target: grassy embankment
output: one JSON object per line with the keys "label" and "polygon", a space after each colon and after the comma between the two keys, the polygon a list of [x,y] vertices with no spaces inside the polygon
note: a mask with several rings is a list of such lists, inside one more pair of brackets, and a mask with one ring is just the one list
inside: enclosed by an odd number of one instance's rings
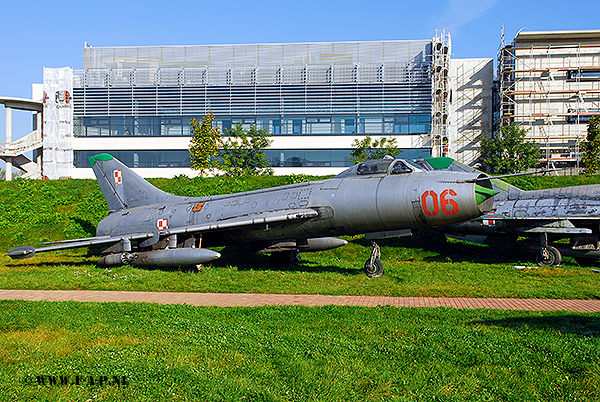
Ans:
{"label": "grassy embankment", "polygon": [[[562,267],[516,270],[513,265],[533,266],[531,254],[514,245],[489,247],[448,240],[433,231],[426,231],[419,236],[381,241],[385,275],[372,281],[362,274],[361,267],[370,253],[370,245],[360,236],[350,237],[348,246],[326,252],[303,254],[301,265],[287,269],[274,270],[266,268],[268,257],[249,253],[242,248],[230,247],[221,250],[223,257],[197,273],[136,269],[129,267],[102,269],[95,267],[96,257],[86,255],[85,250],[79,250],[40,254],[29,260],[13,261],[5,256],[0,257],[0,288],[147,290],[170,291],[288,293],[304,293],[415,296],[523,297],[542,298],[600,298],[598,283],[600,277],[566,257]],[[15,246],[59,239],[92,236],[97,222],[108,213],[99,186],[92,180],[30,181],[18,180],[10,183],[0,182],[0,252]],[[300,177],[270,177],[243,179],[216,178],[194,179],[180,177],[172,180],[157,179],[152,182],[163,190],[180,195],[195,196],[234,192],[291,183]],[[512,179],[524,189],[557,185],[587,184],[600,181],[598,177],[575,176],[571,177],[526,177]]]}

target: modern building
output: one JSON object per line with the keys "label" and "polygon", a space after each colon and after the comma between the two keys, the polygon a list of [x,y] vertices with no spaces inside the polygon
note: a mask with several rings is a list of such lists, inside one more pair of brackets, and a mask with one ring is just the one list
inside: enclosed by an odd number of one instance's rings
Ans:
{"label": "modern building", "polygon": [[210,110],[215,116],[215,123],[225,131],[237,124],[262,128],[273,134],[273,144],[265,152],[276,173],[336,174],[353,163],[349,159],[353,143],[368,134],[375,138],[394,137],[402,151],[400,156],[408,159],[432,156],[450,156],[470,165],[476,161],[479,137],[491,135],[493,68],[491,59],[451,59],[450,36],[437,30],[433,39],[380,41],[230,45],[119,47],[83,47],[83,69],[44,69],[44,175],[51,178],[69,176],[77,178],[94,177],[87,158],[101,152],[111,153],[146,177],[170,177],[180,174],[192,175],[188,150],[191,118],[201,119]]}
{"label": "modern building", "polygon": [[502,44],[499,54],[498,72],[500,95],[499,110],[500,124],[509,124],[514,122],[528,129],[528,139],[536,143],[541,149],[541,162],[550,165],[578,165],[579,157],[579,143],[586,138],[587,125],[591,117],[600,114],[600,30],[587,30],[583,31],[543,31],[519,32],[510,44]]}
{"label": "modern building", "polygon": [[[42,101],[37,101],[28,99],[9,97],[0,97],[0,104],[3,104],[5,108],[5,143],[0,143],[0,157],[5,163],[5,179],[9,182],[12,178],[12,167],[14,166],[23,172],[23,178],[37,178],[41,177],[42,137]],[[33,131],[17,140],[13,141],[12,110],[21,110],[33,112]],[[33,156],[31,161],[25,154],[31,152]],[[40,87],[40,84],[34,84],[34,87]],[[32,96],[33,99],[39,96]]]}

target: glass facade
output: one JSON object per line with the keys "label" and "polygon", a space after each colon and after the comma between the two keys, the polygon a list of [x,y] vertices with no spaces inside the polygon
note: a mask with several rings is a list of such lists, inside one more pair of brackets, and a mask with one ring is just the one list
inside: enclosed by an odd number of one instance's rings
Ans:
{"label": "glass facade", "polygon": [[[224,134],[236,124],[253,125],[277,136],[295,136],[422,135],[431,133],[432,87],[432,40],[416,40],[412,41],[383,41],[283,44],[174,46],[154,47],[84,48],[84,69],[74,69],[73,95],[74,119],[74,137],[183,137],[191,135],[189,123],[192,118],[199,120],[210,111]],[[265,150],[273,166],[315,166],[340,167],[349,166],[349,149]],[[110,152],[132,167],[190,167],[188,150],[160,151],[118,151]],[[76,167],[87,167],[87,151],[75,151]]]}
{"label": "glass facade", "polygon": [[[349,116],[308,116],[286,117],[279,116],[263,117],[251,117],[215,116],[215,124],[221,128],[224,134],[235,124],[241,124],[247,128],[254,124],[258,129],[265,129],[274,135],[290,136],[355,135],[410,135],[431,133],[431,117],[427,113],[416,114],[375,115],[363,117]],[[203,116],[191,116],[143,117],[117,116],[99,118],[95,117],[74,117],[74,136],[79,137],[156,136],[191,136],[189,123],[193,117],[200,121]]]}
{"label": "glass facade", "polygon": [[[189,168],[191,164],[189,150],[152,150],[142,151],[120,150],[108,150],[106,151],[74,151],[74,164],[76,168],[90,168],[88,158],[101,153],[108,153],[120,160],[129,167],[136,168],[153,168],[176,167]],[[350,159],[351,149],[287,149],[283,150],[267,149],[264,154],[271,167],[348,167],[353,165]],[[431,156],[431,150],[427,147],[417,149],[407,149],[399,153],[397,157],[407,159],[425,158]]]}

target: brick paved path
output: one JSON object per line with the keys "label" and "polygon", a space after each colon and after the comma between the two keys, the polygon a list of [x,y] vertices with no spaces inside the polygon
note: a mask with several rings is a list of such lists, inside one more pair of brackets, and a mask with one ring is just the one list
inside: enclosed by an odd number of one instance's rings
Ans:
{"label": "brick paved path", "polygon": [[410,297],[356,296],[302,295],[274,294],[240,294],[206,293],[152,292],[102,291],[52,290],[0,290],[0,299],[28,300],[33,301],[84,301],[107,302],[144,302],[166,304],[186,304],[196,306],[218,306],[222,307],[247,306],[282,305],[302,305],[309,306],[342,305],[373,307],[387,305],[401,307],[446,307],[464,309],[483,308],[488,309],[527,310],[559,310],[583,312],[600,312],[600,300],[519,299],[485,298],[456,298]]}

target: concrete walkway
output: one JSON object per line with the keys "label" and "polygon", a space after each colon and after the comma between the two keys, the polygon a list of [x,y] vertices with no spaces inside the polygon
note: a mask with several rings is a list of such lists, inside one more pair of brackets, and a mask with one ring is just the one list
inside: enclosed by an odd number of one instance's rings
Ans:
{"label": "concrete walkway", "polygon": [[382,306],[411,307],[444,307],[464,309],[477,309],[535,310],[554,311],[561,310],[579,312],[600,312],[600,300],[521,299],[485,298],[457,298],[411,297],[357,296],[303,295],[273,294],[240,294],[206,293],[152,292],[104,291],[54,290],[0,290],[0,299],[11,300],[47,301],[142,302],[165,304],[184,304],[196,306],[208,306],[231,307],[239,306],[248,307],[271,305],[298,305],[311,306],[342,305],[371,307]]}

